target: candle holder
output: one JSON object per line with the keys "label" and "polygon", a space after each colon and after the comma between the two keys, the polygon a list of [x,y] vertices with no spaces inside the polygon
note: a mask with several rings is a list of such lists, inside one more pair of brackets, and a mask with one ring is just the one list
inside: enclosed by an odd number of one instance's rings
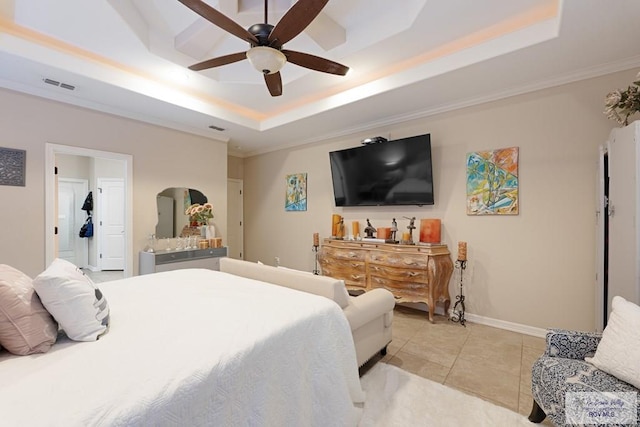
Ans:
{"label": "candle holder", "polygon": [[456,301],[453,308],[451,316],[449,320],[455,322],[459,323],[466,327],[465,312],[465,297],[463,291],[463,275],[467,265],[467,261],[458,259],[455,263],[455,268],[459,270],[460,282],[459,284],[460,294],[456,296]]}
{"label": "candle holder", "polygon": [[318,262],[318,253],[319,245],[315,245],[315,243],[312,247],[312,251],[314,252],[314,267],[313,274],[315,275],[319,275]]}

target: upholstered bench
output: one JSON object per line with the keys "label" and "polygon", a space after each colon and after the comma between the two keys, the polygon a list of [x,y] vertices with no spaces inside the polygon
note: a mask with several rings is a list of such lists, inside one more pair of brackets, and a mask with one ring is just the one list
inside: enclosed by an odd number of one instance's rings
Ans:
{"label": "upholstered bench", "polygon": [[220,259],[220,271],[285,287],[325,297],[334,301],[342,308],[350,325],[354,341],[358,365],[361,366],[379,352],[384,355],[392,337],[393,310],[395,305],[395,299],[392,293],[384,289],[375,289],[358,297],[349,296],[343,281],[326,276],[320,276],[295,270],[274,267],[225,257]]}

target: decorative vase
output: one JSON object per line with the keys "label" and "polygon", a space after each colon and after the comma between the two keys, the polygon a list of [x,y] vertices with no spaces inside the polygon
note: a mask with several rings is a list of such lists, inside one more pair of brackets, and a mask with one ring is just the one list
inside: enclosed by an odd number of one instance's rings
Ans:
{"label": "decorative vase", "polygon": [[205,236],[207,240],[215,238],[216,234],[215,226],[214,225],[211,219],[206,227],[206,234]]}

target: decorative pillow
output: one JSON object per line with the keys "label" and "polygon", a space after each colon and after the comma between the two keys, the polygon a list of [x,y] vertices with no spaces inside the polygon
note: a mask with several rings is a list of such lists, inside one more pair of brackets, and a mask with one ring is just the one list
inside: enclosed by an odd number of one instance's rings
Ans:
{"label": "decorative pillow", "polygon": [[607,324],[603,332],[601,340],[597,347],[595,355],[591,358],[587,357],[585,360],[605,372],[640,389],[640,306],[630,302],[619,296],[615,296],[612,301],[612,311]]}
{"label": "decorative pillow", "polygon": [[57,321],[70,339],[78,341],[95,341],[108,330],[109,318],[109,307],[101,292],[87,276],[77,267],[66,260],[56,259],[46,270],[34,279],[33,285],[43,304]]}
{"label": "decorative pillow", "polygon": [[43,353],[49,350],[56,341],[58,328],[54,320],[44,307],[34,290],[31,278],[18,270],[7,265],[0,265],[0,344],[10,352],[19,355],[26,355],[36,353]]}

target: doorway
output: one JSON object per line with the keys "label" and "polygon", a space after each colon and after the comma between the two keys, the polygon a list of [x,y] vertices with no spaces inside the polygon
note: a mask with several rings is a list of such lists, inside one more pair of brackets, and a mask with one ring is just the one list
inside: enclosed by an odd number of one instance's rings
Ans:
{"label": "doorway", "polygon": [[47,143],[45,147],[45,167],[47,172],[45,175],[45,267],[49,265],[55,258],[60,256],[59,249],[59,229],[57,225],[58,213],[57,202],[56,155],[62,154],[74,156],[87,157],[98,160],[110,160],[121,169],[123,178],[123,203],[121,212],[123,225],[121,236],[122,244],[124,248],[123,264],[123,277],[129,277],[133,275],[133,237],[132,226],[133,222],[132,203],[132,156],[125,154]]}
{"label": "doorway", "polygon": [[58,257],[66,260],[82,268],[88,267],[88,258],[87,239],[79,237],[79,231],[86,219],[86,213],[81,210],[84,200],[88,193],[88,181],[83,179],[59,178],[58,185]]}

